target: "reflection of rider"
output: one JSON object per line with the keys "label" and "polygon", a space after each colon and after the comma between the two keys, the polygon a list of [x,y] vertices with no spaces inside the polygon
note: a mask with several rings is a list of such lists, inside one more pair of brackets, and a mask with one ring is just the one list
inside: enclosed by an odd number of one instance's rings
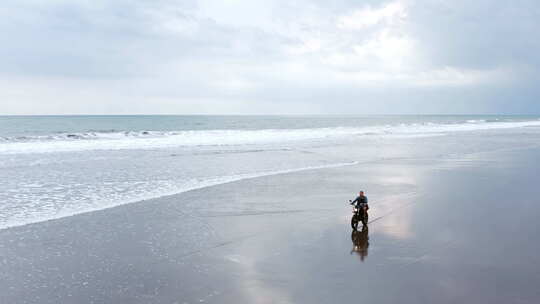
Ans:
{"label": "reflection of rider", "polygon": [[366,258],[368,254],[369,240],[368,227],[364,225],[361,231],[353,230],[351,235],[351,239],[353,243],[353,250],[352,248],[351,253],[356,252],[359,256],[362,262]]}
{"label": "reflection of rider", "polygon": [[367,196],[364,195],[364,191],[360,191],[359,194],[359,195],[356,199],[351,202],[352,205],[356,204],[357,207],[367,207],[367,209],[369,209]]}

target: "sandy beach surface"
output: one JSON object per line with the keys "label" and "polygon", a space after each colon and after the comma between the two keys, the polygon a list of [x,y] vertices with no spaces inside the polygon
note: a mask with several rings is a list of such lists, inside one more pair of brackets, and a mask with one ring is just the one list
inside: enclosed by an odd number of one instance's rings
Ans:
{"label": "sandy beach surface", "polygon": [[[214,186],[184,193],[55,220],[0,230],[0,303],[347,303],[538,303],[540,299],[540,246],[538,242],[540,210],[539,164],[538,131],[520,134],[522,145],[499,143],[499,148],[486,151],[469,151],[440,159],[436,154],[410,153],[405,156],[347,166],[267,176]],[[351,209],[347,202],[360,189],[366,190],[371,206],[369,228],[353,233],[349,224]],[[477,141],[479,136],[459,135],[452,139],[431,138],[430,149],[445,149],[442,143]],[[425,139],[408,140],[408,148],[422,144]]]}

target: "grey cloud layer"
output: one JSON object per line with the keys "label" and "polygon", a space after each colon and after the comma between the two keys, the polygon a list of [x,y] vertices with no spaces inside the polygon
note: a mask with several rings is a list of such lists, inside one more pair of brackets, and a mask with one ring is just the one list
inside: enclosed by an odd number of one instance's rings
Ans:
{"label": "grey cloud layer", "polygon": [[385,1],[172,1],[26,1],[5,1],[0,11],[0,25],[3,34],[0,39],[0,114],[111,113],[352,113],[538,113],[540,91],[536,87],[540,62],[538,35],[540,21],[540,5],[531,0],[502,3],[491,1],[419,1],[407,0]]}

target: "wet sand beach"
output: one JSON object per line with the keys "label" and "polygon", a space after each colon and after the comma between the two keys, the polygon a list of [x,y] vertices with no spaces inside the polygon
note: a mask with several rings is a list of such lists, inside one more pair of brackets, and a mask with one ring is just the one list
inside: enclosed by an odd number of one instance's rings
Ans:
{"label": "wet sand beach", "polygon": [[[540,296],[539,218],[540,214],[538,178],[540,148],[533,146],[467,154],[445,159],[417,157],[397,158],[336,168],[320,169],[249,179],[113,208],[0,231],[0,303],[341,303],[352,302],[377,303],[538,303]],[[369,228],[353,234],[349,224],[351,209],[347,202],[360,189],[366,190],[371,206]]]}

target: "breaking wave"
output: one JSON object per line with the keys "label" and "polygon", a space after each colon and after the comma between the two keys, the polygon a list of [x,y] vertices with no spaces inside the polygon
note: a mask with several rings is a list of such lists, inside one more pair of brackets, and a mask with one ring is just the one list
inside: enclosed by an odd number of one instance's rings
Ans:
{"label": "breaking wave", "polygon": [[80,133],[62,133],[47,135],[15,137],[0,137],[0,154],[42,153],[83,151],[94,150],[117,150],[170,148],[186,146],[225,146],[280,143],[285,142],[311,140],[322,140],[326,138],[354,136],[431,136],[458,132],[497,129],[503,129],[540,126],[540,120],[520,121],[469,120],[461,123],[423,123],[354,127],[313,128],[305,129],[271,129],[249,130],[195,130],[173,131],[131,131],[121,132],[114,130],[92,131]]}

